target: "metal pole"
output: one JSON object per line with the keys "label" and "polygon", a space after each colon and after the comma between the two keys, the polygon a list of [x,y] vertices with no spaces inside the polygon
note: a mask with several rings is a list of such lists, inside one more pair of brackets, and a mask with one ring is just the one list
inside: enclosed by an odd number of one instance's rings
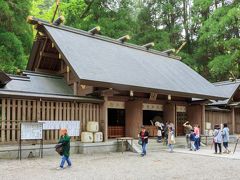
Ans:
{"label": "metal pole", "polygon": [[19,157],[21,161],[21,134],[22,124],[20,122],[20,134],[19,138],[20,136],[19,143]]}

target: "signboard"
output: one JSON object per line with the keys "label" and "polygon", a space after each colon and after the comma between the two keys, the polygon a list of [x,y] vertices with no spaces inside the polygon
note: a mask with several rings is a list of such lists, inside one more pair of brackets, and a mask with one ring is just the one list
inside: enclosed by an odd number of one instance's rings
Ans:
{"label": "signboard", "polygon": [[125,109],[125,102],[117,101],[108,101],[108,105],[107,103],[108,108],[117,109]]}
{"label": "signboard", "polygon": [[80,121],[38,121],[42,123],[43,123],[43,130],[58,130],[62,128],[66,128],[68,131],[68,135],[71,136],[79,136],[80,134]]}
{"label": "signboard", "polygon": [[206,129],[209,130],[211,129],[211,123],[210,122],[206,122]]}
{"label": "signboard", "polygon": [[176,112],[186,112],[186,106],[176,106]]}
{"label": "signboard", "polygon": [[163,111],[163,105],[159,104],[153,104],[143,103],[143,105],[142,109],[144,110],[159,111]]}
{"label": "signboard", "polygon": [[42,139],[42,133],[43,127],[42,123],[21,123],[21,140],[37,140]]}

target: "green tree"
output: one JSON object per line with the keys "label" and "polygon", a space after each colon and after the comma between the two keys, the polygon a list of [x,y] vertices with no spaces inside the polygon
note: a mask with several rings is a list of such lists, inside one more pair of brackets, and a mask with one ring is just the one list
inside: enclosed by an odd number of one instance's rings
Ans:
{"label": "green tree", "polygon": [[15,73],[17,69],[22,69],[26,66],[27,58],[31,49],[32,39],[32,32],[30,26],[26,22],[26,18],[29,14],[29,11],[31,7],[31,0],[21,1],[16,0],[8,1],[0,1],[0,10],[1,8],[0,15],[0,70],[2,70],[11,73]]}
{"label": "green tree", "polygon": [[204,56],[208,61],[208,67],[211,74],[211,78],[214,80],[222,80],[227,79],[231,77],[239,78],[240,72],[239,66],[240,58],[240,3],[236,1],[232,1],[234,2],[228,4],[224,3],[221,7],[217,8],[209,18],[205,21],[204,21],[203,25],[200,29],[198,42],[199,46],[199,51],[200,56]]}

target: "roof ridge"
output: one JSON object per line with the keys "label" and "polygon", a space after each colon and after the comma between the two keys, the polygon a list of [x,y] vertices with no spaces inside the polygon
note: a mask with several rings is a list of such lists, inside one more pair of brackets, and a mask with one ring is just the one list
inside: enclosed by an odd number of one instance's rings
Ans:
{"label": "roof ridge", "polygon": [[109,42],[123,46],[127,47],[132,48],[146,52],[159,55],[164,57],[169,58],[169,60],[173,59],[178,60],[180,59],[175,56],[170,56],[165,53],[158,50],[153,49],[149,49],[147,50],[146,48],[139,45],[134,44],[125,42],[123,43],[120,41],[119,41],[116,39],[109,37],[97,34],[92,35],[87,31],[86,31],[72,27],[64,25],[61,25],[57,26],[50,23],[44,20],[33,17],[32,16],[33,20],[34,20],[38,22],[39,23],[37,24],[44,25],[62,30],[63,30],[74,33],[97,39]]}
{"label": "roof ridge", "polygon": [[216,86],[220,86],[229,85],[240,84],[240,79],[237,79],[237,80],[233,82],[231,81],[226,81],[214,82],[213,84]]}
{"label": "roof ridge", "polygon": [[24,69],[23,74],[33,76],[47,77],[50,78],[62,79],[64,77],[62,76],[57,74],[55,75],[47,73],[41,72],[37,72],[25,70]]}

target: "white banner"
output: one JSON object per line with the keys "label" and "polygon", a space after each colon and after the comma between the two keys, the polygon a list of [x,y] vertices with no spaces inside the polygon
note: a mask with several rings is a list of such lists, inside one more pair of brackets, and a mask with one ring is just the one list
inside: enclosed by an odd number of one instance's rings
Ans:
{"label": "white banner", "polygon": [[43,130],[58,130],[62,128],[66,128],[68,131],[68,135],[71,136],[79,136],[80,134],[80,121],[38,121],[42,123],[43,123]]}
{"label": "white banner", "polygon": [[21,123],[21,139],[24,140],[31,140],[42,139],[42,135],[43,125],[42,123]]}

